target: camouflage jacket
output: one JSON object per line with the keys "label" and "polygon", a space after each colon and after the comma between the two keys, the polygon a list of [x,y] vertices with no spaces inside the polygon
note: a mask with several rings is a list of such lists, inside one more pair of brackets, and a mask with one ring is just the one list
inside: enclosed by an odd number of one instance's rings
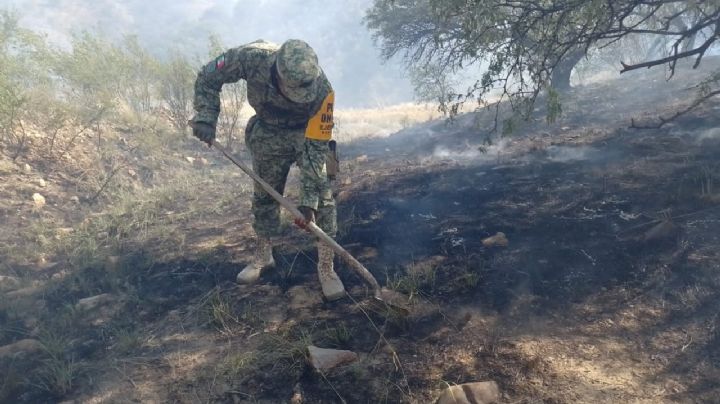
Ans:
{"label": "camouflage jacket", "polygon": [[246,80],[248,102],[254,109],[258,118],[265,123],[281,128],[302,129],[321,107],[325,97],[333,90],[323,71],[318,78],[317,95],[312,102],[305,104],[294,103],[286,98],[280,91],[277,84],[277,74],[274,67],[276,53],[280,46],[261,40],[228,50],[206,65],[198,74],[195,86],[194,108],[197,112],[194,121],[205,122],[215,125],[220,111],[220,92],[224,83],[234,83],[241,79]]}

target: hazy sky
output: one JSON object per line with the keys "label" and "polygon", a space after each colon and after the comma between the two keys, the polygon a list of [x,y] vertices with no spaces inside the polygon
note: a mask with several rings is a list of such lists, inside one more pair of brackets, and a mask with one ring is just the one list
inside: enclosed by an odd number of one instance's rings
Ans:
{"label": "hazy sky", "polygon": [[228,48],[261,38],[279,43],[288,38],[298,38],[308,41],[317,51],[323,68],[335,87],[339,107],[387,105],[412,100],[412,91],[401,67],[396,63],[383,65],[373,44],[370,34],[362,24],[362,17],[372,0],[171,0],[0,0],[0,8],[13,8],[19,13],[23,26],[47,33],[53,42],[68,44],[68,33],[84,30],[97,31],[116,39],[128,34],[137,34],[143,43],[155,53],[160,54],[171,48],[178,48],[189,53],[204,55],[208,36],[213,33],[221,37]]}

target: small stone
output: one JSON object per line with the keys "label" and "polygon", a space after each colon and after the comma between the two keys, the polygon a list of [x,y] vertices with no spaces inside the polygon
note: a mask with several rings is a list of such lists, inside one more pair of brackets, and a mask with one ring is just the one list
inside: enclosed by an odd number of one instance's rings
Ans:
{"label": "small stone", "polygon": [[344,190],[339,192],[335,199],[339,203],[345,202],[349,200],[352,196],[351,192],[347,191],[348,190]]}
{"label": "small stone", "polygon": [[202,157],[198,159],[198,163],[203,166],[205,166],[209,165],[209,161],[206,158]]}
{"label": "small stone", "polygon": [[110,294],[106,293],[86,298],[80,299],[75,306],[76,309],[89,311],[94,309],[98,307],[115,301],[115,297]]}
{"label": "small stone", "polygon": [[309,360],[311,364],[316,370],[324,371],[330,370],[338,366],[356,361],[359,357],[354,352],[343,350],[326,349],[317,347],[312,345],[308,346]]}
{"label": "small stone", "polygon": [[366,155],[361,155],[356,158],[355,161],[359,163],[366,162],[368,161],[368,156]]}
{"label": "small stone", "polygon": [[32,167],[29,164],[25,163],[23,168],[26,173],[30,173],[32,171]]}
{"label": "small stone", "polygon": [[51,277],[52,280],[56,281],[60,281],[64,279],[69,275],[68,271],[64,270],[61,270],[61,271],[54,273]]}
{"label": "small stone", "polygon": [[42,344],[38,341],[34,339],[23,339],[11,344],[0,347],[0,359],[10,358],[12,357],[23,356],[40,352],[43,350]]}
{"label": "small stone", "polygon": [[106,264],[105,266],[106,270],[111,271],[117,271],[120,267],[120,257],[118,256],[108,256],[106,260]]}
{"label": "small stone", "polygon": [[39,209],[43,208],[45,206],[46,202],[45,198],[40,194],[39,193],[35,193],[31,196],[34,202],[35,207]]}
{"label": "small stone", "polygon": [[45,188],[47,185],[46,181],[44,179],[40,178],[37,182],[40,187]]}
{"label": "small stone", "polygon": [[290,404],[303,404],[304,402],[304,397],[302,389],[302,388],[299,382],[294,386],[293,391],[293,395],[290,400]]}
{"label": "small stone", "polygon": [[194,157],[186,156],[185,158],[189,163],[193,164],[195,162],[195,158]]}
{"label": "small stone", "polygon": [[70,202],[71,201],[75,203],[79,203],[80,201],[79,197],[77,196],[73,196],[70,198]]}
{"label": "small stone", "polygon": [[137,177],[137,175],[136,171],[132,169],[128,169],[128,171],[127,171],[129,176],[133,177]]}
{"label": "small stone", "polygon": [[503,232],[499,232],[495,235],[482,240],[482,244],[487,248],[494,247],[508,247],[509,242],[506,236]]}
{"label": "small stone", "polygon": [[501,398],[500,390],[496,382],[492,381],[487,381],[451,386],[445,389],[437,401],[437,404],[488,404],[497,403]]}
{"label": "small stone", "polygon": [[74,232],[76,230],[71,227],[58,227],[58,229],[54,232],[56,232],[58,236],[63,237],[70,235],[70,233]]}

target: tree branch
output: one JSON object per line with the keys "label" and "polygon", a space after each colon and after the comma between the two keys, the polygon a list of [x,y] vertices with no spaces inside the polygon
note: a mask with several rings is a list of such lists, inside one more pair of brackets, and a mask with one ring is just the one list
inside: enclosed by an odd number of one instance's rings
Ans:
{"label": "tree branch", "polygon": [[720,90],[716,90],[706,94],[701,97],[698,97],[695,101],[685,108],[676,112],[672,115],[668,117],[658,117],[659,123],[647,125],[640,125],[636,124],[635,120],[631,118],[631,124],[630,128],[637,129],[658,129],[670,122],[689,112],[710,98],[715,96],[720,95]]}
{"label": "tree branch", "polygon": [[696,55],[702,56],[710,46],[713,43],[717,40],[717,35],[712,35],[707,41],[697,48],[689,51],[676,53],[668,57],[647,62],[631,65],[629,65],[621,61],[621,64],[623,68],[620,72],[621,74],[630,71],[646,67],[648,68],[659,65]]}

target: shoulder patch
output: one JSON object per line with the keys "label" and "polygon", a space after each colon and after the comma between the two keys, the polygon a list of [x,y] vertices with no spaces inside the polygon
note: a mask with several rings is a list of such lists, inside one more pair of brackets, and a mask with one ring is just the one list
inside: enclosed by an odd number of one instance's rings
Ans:
{"label": "shoulder patch", "polygon": [[225,55],[223,52],[223,54],[219,56],[205,66],[205,72],[207,73],[211,73],[216,71],[221,70],[225,67]]}

